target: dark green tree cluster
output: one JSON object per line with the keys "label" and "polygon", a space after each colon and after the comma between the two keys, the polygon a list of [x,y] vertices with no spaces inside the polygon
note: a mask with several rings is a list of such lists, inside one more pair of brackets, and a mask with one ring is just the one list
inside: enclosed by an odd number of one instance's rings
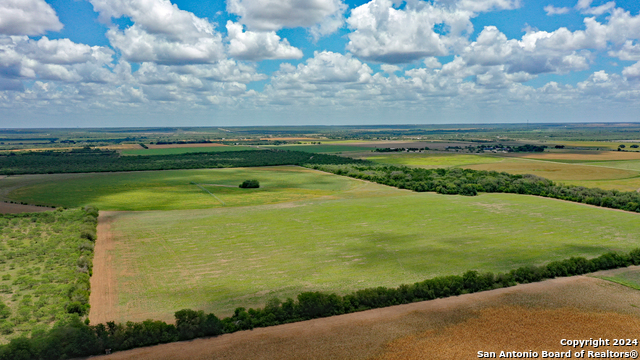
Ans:
{"label": "dark green tree cluster", "polygon": [[325,154],[310,154],[306,152],[275,150],[253,150],[226,152],[214,152],[145,156],[121,156],[113,151],[108,151],[84,149],[65,152],[46,151],[40,152],[11,153],[7,155],[0,155],[0,175],[97,172],[155,170],[242,167],[271,166],[280,165],[301,165],[309,163],[320,164],[336,164],[359,163],[364,164],[369,162]]}
{"label": "dark green tree cluster", "polygon": [[223,333],[223,326],[220,320],[213,314],[206,314],[202,311],[196,311],[185,309],[175,313],[176,324],[168,324],[162,321],[127,322],[126,324],[116,324],[112,322],[90,326],[81,321],[78,316],[60,322],[50,330],[34,333],[31,338],[22,337],[13,340],[7,345],[0,347],[0,360],[50,360],[66,359],[94,355],[105,354],[105,350],[114,351],[126,350],[134,348],[202,337],[219,335]]}
{"label": "dark green tree cluster", "polygon": [[546,147],[547,146],[540,146],[528,144],[524,144],[526,145],[512,147],[513,152],[543,152]]}
{"label": "dark green tree cluster", "polygon": [[220,320],[213,314],[186,309],[175,313],[176,325],[149,320],[140,323],[128,322],[124,325],[111,323],[88,326],[77,316],[58,324],[48,331],[36,333],[30,338],[13,339],[8,345],[0,347],[0,360],[18,360],[23,359],[54,360],[93,355],[104,354],[106,349],[114,351],[220,334],[349,313],[366,310],[511,286],[521,283],[530,283],[556,277],[578,275],[596,271],[640,264],[640,248],[627,254],[607,253],[592,259],[578,257],[552,262],[542,266],[524,266],[506,273],[495,274],[472,271],[459,275],[437,277],[409,285],[401,285],[396,288],[379,287],[360,290],[343,296],[318,292],[307,292],[299,294],[296,300],[289,298],[283,302],[276,298],[269,300],[264,308],[254,309],[237,308],[232,316]]}
{"label": "dark green tree cluster", "polygon": [[408,189],[419,192],[425,192],[430,191],[442,194],[453,194],[473,196],[479,192],[496,193],[510,193],[534,195],[629,211],[640,212],[640,192],[623,192],[616,190],[607,190],[554,183],[553,181],[532,175],[515,175],[502,172],[488,171],[480,171],[468,169],[454,168],[427,169],[385,165],[307,165],[311,168],[346,176],[357,178],[403,189]]}
{"label": "dark green tree cluster", "polygon": [[259,181],[257,180],[246,180],[238,186],[241,188],[259,188],[260,186]]}

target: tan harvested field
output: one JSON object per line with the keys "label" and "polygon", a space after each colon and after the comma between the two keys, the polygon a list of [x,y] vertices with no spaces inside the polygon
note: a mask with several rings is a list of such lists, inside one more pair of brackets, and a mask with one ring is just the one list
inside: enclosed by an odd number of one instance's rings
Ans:
{"label": "tan harvested field", "polygon": [[573,152],[555,152],[535,153],[533,154],[529,153],[519,157],[524,158],[546,160],[565,160],[588,161],[624,160],[636,160],[640,159],[640,152],[605,151],[575,151]]}
{"label": "tan harvested field", "polygon": [[573,164],[557,163],[548,161],[524,160],[509,158],[502,162],[462,166],[462,167],[477,170],[483,170],[503,172],[514,174],[531,174],[546,178],[555,181],[561,181],[606,180],[632,178],[638,175],[639,172],[620,169]]}
{"label": "tan harvested field", "polygon": [[99,216],[97,230],[97,238],[94,249],[93,270],[93,274],[90,280],[91,289],[90,300],[91,307],[89,317],[92,323],[105,323],[114,319],[117,311],[118,300],[117,289],[117,275],[114,270],[112,251],[115,245],[111,230],[111,225],[115,212],[108,212],[102,211]]}
{"label": "tan harvested field", "polygon": [[12,203],[0,202],[0,214],[26,213],[29,212],[41,212],[55,210],[55,208],[35,206],[31,205],[14,204]]}
{"label": "tan harvested field", "polygon": [[[571,308],[551,309],[534,309],[518,306],[504,306],[479,310],[477,317],[442,330],[430,330],[423,333],[402,338],[394,341],[386,346],[383,355],[377,358],[381,360],[453,359],[471,359],[478,351],[499,354],[503,351],[534,352],[540,354],[544,351],[565,353],[569,350],[573,353],[581,350],[559,344],[561,339],[578,339],[601,338],[606,339],[635,338],[640,331],[640,317],[613,313],[585,312]],[[629,349],[611,346],[598,347],[597,351],[619,351],[637,349],[637,345]],[[589,346],[587,350],[595,350]]]}
{"label": "tan harvested field", "polygon": [[634,338],[640,331],[640,292],[608,281],[586,276],[577,276],[466,295],[361,312],[339,316],[240,332],[217,337],[137,349],[99,357],[104,360],[147,359],[169,360],[194,359],[282,359],[472,359],[479,350],[491,351],[569,350],[558,346],[562,338]]}
{"label": "tan harvested field", "polygon": [[149,149],[156,149],[177,148],[185,148],[206,147],[215,147],[228,146],[223,144],[217,143],[203,143],[197,144],[193,143],[191,144],[165,144],[159,145],[149,144],[147,145]]}

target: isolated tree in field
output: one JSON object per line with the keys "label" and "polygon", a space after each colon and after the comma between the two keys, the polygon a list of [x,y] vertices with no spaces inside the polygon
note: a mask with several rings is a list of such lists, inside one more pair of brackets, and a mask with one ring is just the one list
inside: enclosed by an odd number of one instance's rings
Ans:
{"label": "isolated tree in field", "polygon": [[238,186],[241,188],[259,188],[260,186],[258,180],[246,180],[241,184]]}

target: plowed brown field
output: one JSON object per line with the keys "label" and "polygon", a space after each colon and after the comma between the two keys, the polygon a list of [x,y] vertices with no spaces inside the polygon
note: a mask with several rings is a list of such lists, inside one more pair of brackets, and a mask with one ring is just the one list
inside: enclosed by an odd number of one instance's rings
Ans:
{"label": "plowed brown field", "polygon": [[117,281],[115,271],[112,262],[112,251],[115,245],[110,227],[113,220],[113,216],[118,212],[111,212],[101,211],[98,219],[97,234],[97,238],[94,249],[93,270],[93,274],[90,280],[91,289],[90,300],[91,307],[89,317],[92,324],[103,323],[114,320],[117,313],[118,298],[117,291]]}
{"label": "plowed brown field", "polygon": [[526,351],[530,350],[565,351],[570,349],[558,346],[561,338],[636,337],[640,332],[640,291],[592,277],[578,276],[466,295],[367,311],[351,314],[229,334],[213,338],[168,344],[116,353],[98,358],[106,360],[127,359],[378,359],[475,359],[477,351]]}
{"label": "plowed brown field", "polygon": [[54,208],[34,206],[32,205],[28,205],[16,204],[12,203],[0,202],[0,214],[11,214],[16,213],[35,212],[39,212],[55,210]]}

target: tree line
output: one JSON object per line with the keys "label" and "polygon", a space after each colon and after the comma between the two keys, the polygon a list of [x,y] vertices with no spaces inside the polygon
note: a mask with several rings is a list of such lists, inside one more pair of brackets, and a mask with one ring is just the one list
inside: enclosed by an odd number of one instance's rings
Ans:
{"label": "tree line", "polygon": [[104,354],[106,350],[115,351],[221,334],[250,329],[337,315],[390,306],[506,287],[558,277],[578,275],[603,270],[640,264],[640,249],[636,249],[627,254],[610,252],[593,259],[574,257],[540,266],[524,266],[505,273],[494,274],[489,272],[468,271],[462,275],[441,276],[412,284],[391,288],[382,287],[359,290],[343,296],[318,292],[305,292],[298,295],[296,300],[289,298],[283,302],[276,298],[270,299],[263,308],[253,309],[237,308],[232,316],[220,319],[213,314],[187,309],[175,312],[175,325],[151,320],[121,324],[110,322],[106,324],[87,325],[77,316],[59,323],[47,332],[35,332],[30,339],[25,337],[11,340],[9,344],[0,347],[0,360],[18,360],[27,359],[54,360],[93,355]]}
{"label": "tree line", "polygon": [[640,212],[640,192],[627,192],[560,184],[534,175],[517,175],[493,171],[480,171],[468,169],[454,168],[425,169],[402,166],[357,164],[347,165],[313,165],[308,165],[308,167],[332,173],[370,181],[403,189],[408,189],[418,192],[436,192],[442,194],[449,194],[475,196],[478,192],[526,194],[559,199],[598,206],[636,212]]}
{"label": "tree line", "polygon": [[47,151],[16,153],[0,155],[0,175],[64,173],[101,172],[155,170],[238,167],[248,167],[286,165],[302,165],[307,163],[326,164],[369,163],[365,161],[325,154],[312,154],[298,151],[268,150],[253,150],[226,152],[211,152],[168,155],[138,156],[122,156],[114,151],[95,149],[77,149],[70,151]]}

